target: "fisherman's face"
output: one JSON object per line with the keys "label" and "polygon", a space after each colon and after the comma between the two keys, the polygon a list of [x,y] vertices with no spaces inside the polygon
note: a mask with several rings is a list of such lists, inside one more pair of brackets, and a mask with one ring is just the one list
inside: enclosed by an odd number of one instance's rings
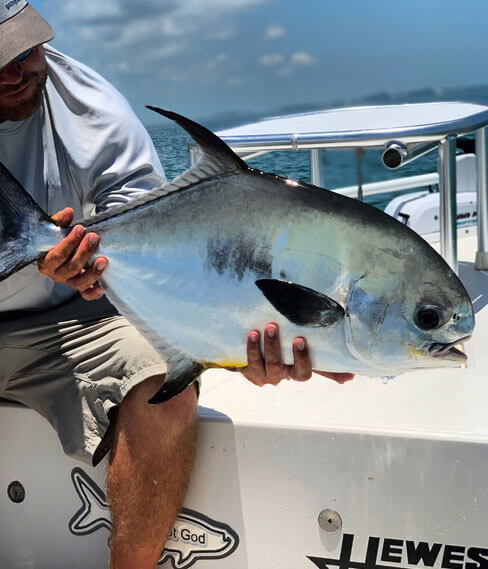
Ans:
{"label": "fisherman's face", "polygon": [[41,105],[42,93],[47,79],[47,64],[42,46],[36,46],[28,57],[20,62],[11,62],[0,71],[0,123],[6,120],[15,121],[23,120],[33,115]]}

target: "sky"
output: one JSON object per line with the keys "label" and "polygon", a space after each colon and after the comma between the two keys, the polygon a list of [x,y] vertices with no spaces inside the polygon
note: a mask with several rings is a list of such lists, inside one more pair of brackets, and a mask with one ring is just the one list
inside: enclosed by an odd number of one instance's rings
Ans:
{"label": "sky", "polygon": [[273,113],[288,105],[347,100],[384,91],[396,93],[427,87],[439,88],[488,84],[487,0],[282,0],[32,0],[31,4],[50,22],[56,33],[52,46],[92,67],[122,91],[144,123],[154,122],[152,114],[143,108],[147,104],[167,108],[199,120],[233,111]]}

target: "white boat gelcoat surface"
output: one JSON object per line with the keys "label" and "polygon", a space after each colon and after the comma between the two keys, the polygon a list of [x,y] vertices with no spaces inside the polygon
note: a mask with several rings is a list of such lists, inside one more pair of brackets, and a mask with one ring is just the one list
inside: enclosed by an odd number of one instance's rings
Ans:
{"label": "white boat gelcoat surface", "polygon": [[460,133],[471,131],[484,125],[488,120],[488,107],[476,104],[457,102],[438,102],[401,105],[339,108],[293,115],[272,117],[258,122],[219,131],[217,134],[233,148],[252,146],[252,142],[262,141],[263,148],[274,143],[283,144],[287,141],[291,147],[315,139],[334,145],[347,141],[354,133],[357,146],[357,139],[362,137],[361,144],[365,145],[368,138],[377,142],[381,140],[386,141],[398,134],[404,140],[410,137],[419,141],[423,140],[441,138],[441,133],[450,131]]}

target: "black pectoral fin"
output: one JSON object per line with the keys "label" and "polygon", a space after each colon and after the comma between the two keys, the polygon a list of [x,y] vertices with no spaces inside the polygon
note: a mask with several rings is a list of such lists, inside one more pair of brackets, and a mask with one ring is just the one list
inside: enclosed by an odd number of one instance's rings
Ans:
{"label": "black pectoral fin", "polygon": [[177,396],[192,383],[196,380],[203,370],[203,366],[197,362],[192,360],[181,362],[182,363],[169,370],[161,388],[152,398],[148,400],[148,403],[153,404],[161,403],[169,400]]}
{"label": "black pectoral fin", "polygon": [[329,297],[317,291],[295,283],[274,279],[260,279],[255,283],[270,303],[291,322],[297,325],[314,327],[330,325],[344,317],[344,309],[335,301]]}

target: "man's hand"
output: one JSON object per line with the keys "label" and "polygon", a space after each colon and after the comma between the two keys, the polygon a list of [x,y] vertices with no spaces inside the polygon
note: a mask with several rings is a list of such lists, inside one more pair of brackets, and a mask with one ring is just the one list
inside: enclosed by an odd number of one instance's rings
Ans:
{"label": "man's hand", "polygon": [[292,345],[294,360],[294,365],[285,365],[282,360],[278,324],[271,322],[264,328],[264,354],[261,353],[260,342],[260,334],[258,330],[251,331],[248,336],[247,347],[248,367],[238,370],[253,383],[259,386],[270,384],[276,385],[284,379],[293,379],[299,381],[305,381],[311,378],[312,371],[337,382],[341,384],[352,379],[355,375],[348,373],[332,373],[313,370],[306,342],[304,338],[299,337],[294,340]]}
{"label": "man's hand", "polygon": [[[59,244],[52,248],[38,264],[40,272],[57,282],[66,284],[78,291],[85,300],[95,300],[101,297],[104,293],[102,288],[97,282],[108,264],[106,257],[99,257],[88,267],[88,262],[94,254],[99,242],[98,234],[92,233],[86,234],[84,226],[76,225],[71,231]],[[53,222],[62,227],[68,227],[73,220],[74,212],[72,208],[66,208],[52,216]]]}

